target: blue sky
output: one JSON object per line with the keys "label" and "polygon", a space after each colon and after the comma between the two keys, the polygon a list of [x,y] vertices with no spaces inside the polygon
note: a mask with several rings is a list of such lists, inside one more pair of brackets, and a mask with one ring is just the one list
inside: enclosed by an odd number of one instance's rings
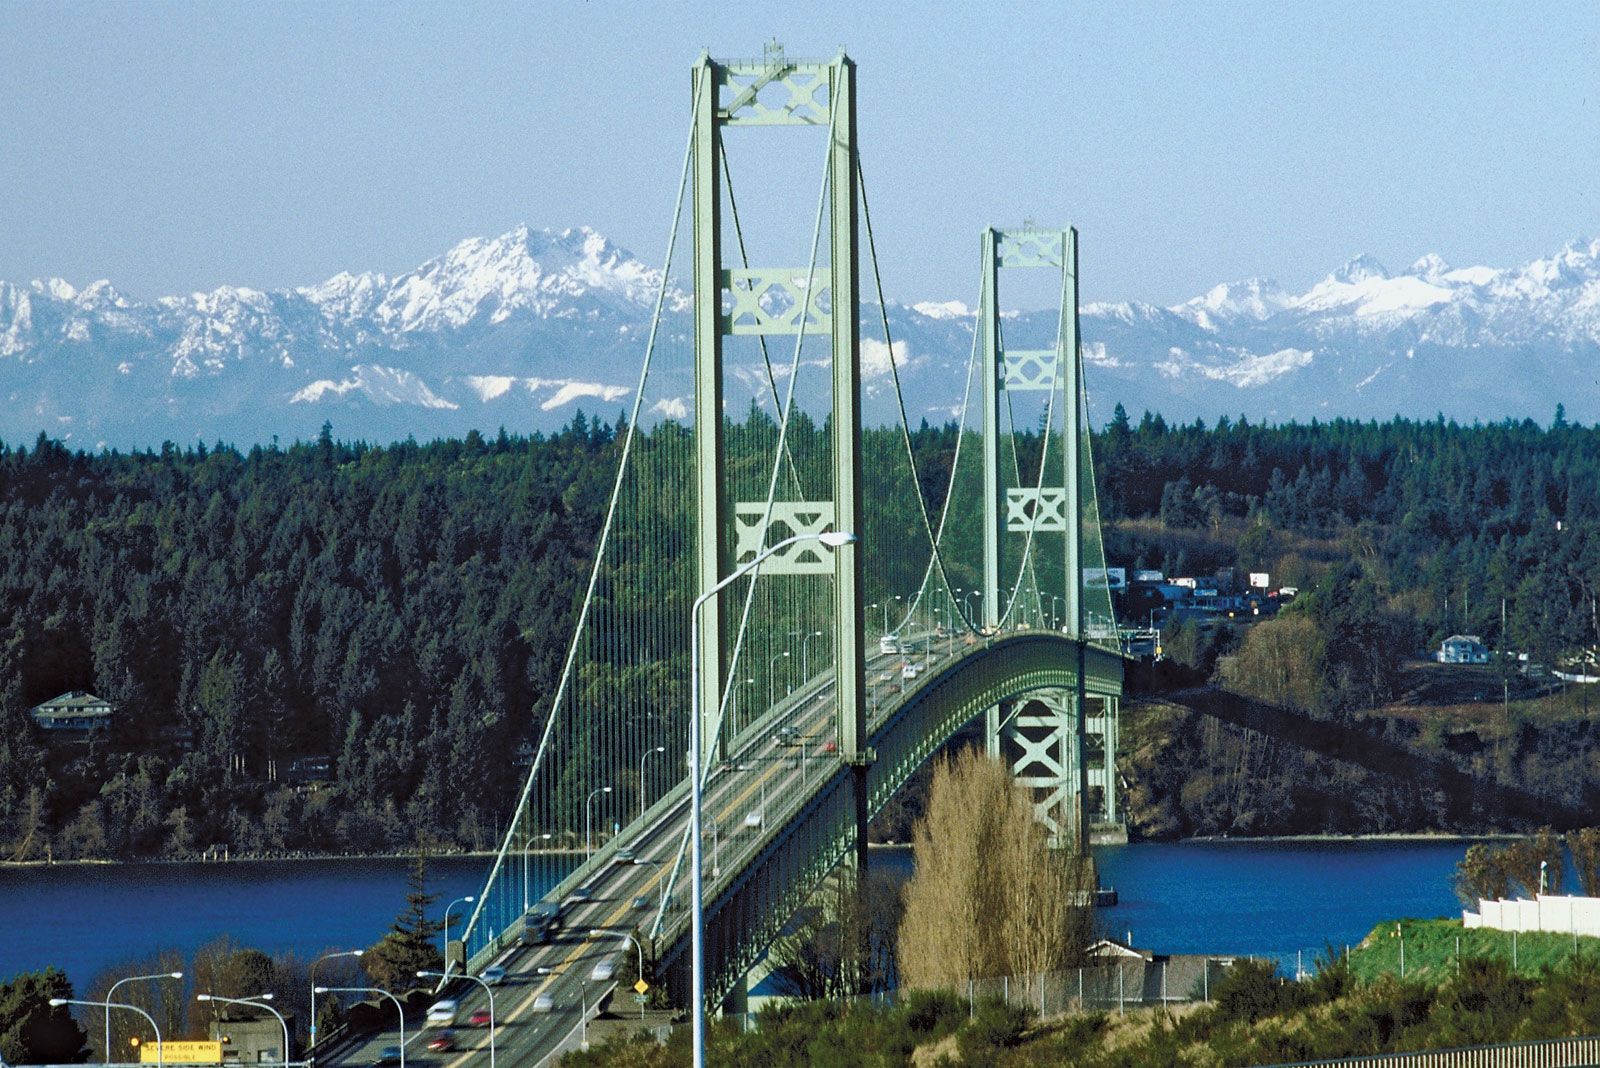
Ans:
{"label": "blue sky", "polygon": [[[975,300],[977,231],[988,223],[1073,221],[1083,230],[1084,298],[1178,301],[1223,280],[1263,273],[1300,288],[1362,250],[1399,269],[1424,253],[1500,266],[1550,253],[1571,237],[1600,231],[1600,6],[1515,3],[1163,4],[837,3],[649,4],[599,0],[526,4],[9,3],[0,23],[0,279],[60,276],[79,284],[104,276],[141,299],[234,283],[268,288],[317,281],[341,269],[403,271],[466,237],[530,226],[592,225],[651,261],[662,255],[686,126],[689,67],[698,54],[753,56],[774,35],[795,55],[828,56],[844,45],[859,64],[863,160],[891,298]],[[741,193],[754,212],[786,188],[795,214],[810,218],[818,167],[797,155],[797,172]]]}

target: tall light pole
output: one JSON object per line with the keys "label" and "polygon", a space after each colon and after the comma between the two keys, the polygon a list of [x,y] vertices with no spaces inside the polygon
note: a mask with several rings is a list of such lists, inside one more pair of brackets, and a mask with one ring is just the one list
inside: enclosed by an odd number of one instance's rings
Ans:
{"label": "tall light pole", "polygon": [[[982,597],[982,591],[975,589],[967,592],[965,599],[965,606],[967,610],[967,616],[969,621],[974,620],[974,610],[971,603],[972,597]],[[982,629],[980,625],[978,629]]]}
{"label": "tall light pole", "polygon": [[791,655],[787,649],[769,659],[769,673],[768,677],[769,689],[769,696],[768,707],[769,709],[775,704],[774,691],[775,665],[777,660],[787,658]]}
{"label": "tall light pole", "polygon": [[637,857],[631,862],[636,866],[650,865],[658,868],[658,894],[659,898],[658,911],[658,916],[664,916],[666,901],[666,879],[659,873],[663,866],[661,862]]}
{"label": "tall light pole", "polygon": [[130,1004],[114,1002],[96,1002],[77,999],[51,998],[48,1003],[51,1007],[59,1007],[65,1005],[79,1005],[105,1009],[118,1008],[139,1013],[149,1023],[156,1038],[159,1068],[164,1068],[164,1049],[159,1029],[150,1014],[143,1009]]}
{"label": "tall light pole", "polygon": [[[591,937],[598,938],[603,937],[609,933],[617,934],[626,941],[632,941],[638,952],[638,978],[643,981],[643,972],[644,968],[642,943],[631,933],[627,931],[609,931],[599,928],[593,928],[589,933]],[[644,1019],[645,1011],[643,1002],[641,1002],[641,1020]]]}
{"label": "tall light pole", "polygon": [[[487,996],[490,1019],[489,1030],[490,1068],[495,1068],[495,1013],[493,991],[489,983],[478,977],[472,975],[464,969],[462,976],[479,984],[484,990]],[[449,976],[443,973],[420,970],[416,973],[418,978],[427,978],[431,977],[448,980]]]}
{"label": "tall light pole", "polygon": [[115,981],[109,989],[103,1002],[105,1007],[104,1016],[105,1029],[104,1050],[106,1061],[110,1060],[111,1038],[109,1022],[109,1010],[112,1003],[111,999],[117,988],[124,983],[170,978],[175,979],[182,979],[184,973],[180,971],[166,973],[158,973],[128,977]]}
{"label": "tall light pole", "polygon": [[[523,911],[524,917],[531,907],[531,903],[529,898],[530,886],[528,865],[529,861],[529,848],[533,837],[531,833],[525,834],[523,854],[522,876],[523,896]],[[536,836],[547,842],[554,838],[552,833],[546,832]]]}
{"label": "tall light pole", "polygon": [[586,859],[592,856],[593,849],[592,842],[592,801],[597,796],[611,793],[613,789],[610,785],[591,791],[585,800],[586,828],[585,840],[586,844]]}
{"label": "tall light pole", "polygon": [[693,1068],[705,1068],[704,944],[703,885],[701,866],[703,862],[702,829],[703,803],[701,785],[702,754],[700,692],[700,615],[705,603],[735,581],[754,571],[771,556],[795,544],[816,540],[834,549],[858,540],[854,533],[838,531],[794,535],[764,549],[698,597],[692,604],[690,615],[691,649],[690,714],[691,888],[691,921]]}
{"label": "tall light pole", "polygon": [[273,994],[269,992],[249,999],[237,999],[202,993],[197,995],[197,1000],[204,1002],[216,1002],[249,1006],[266,1010],[278,1019],[282,1028],[284,1037],[284,1066],[287,1068],[289,1061],[289,1033],[286,1021],[282,1014],[262,1002],[273,998]]}
{"label": "tall light pole", "polygon": [[450,933],[450,912],[456,904],[471,903],[475,900],[473,896],[469,895],[453,900],[446,908],[444,912],[444,928],[442,933],[444,941],[445,972],[448,977],[451,963],[449,951]]}
{"label": "tall light pole", "polygon": [[808,633],[803,637],[802,646],[802,675],[805,680],[810,680],[808,661],[808,644],[811,637],[823,637],[823,632],[819,630]]}
{"label": "tall light pole", "polygon": [[405,1068],[405,1045],[404,1012],[402,1003],[392,994],[387,991],[377,988],[355,987],[314,987],[314,992],[323,994],[344,992],[348,993],[377,994],[387,998],[395,1004],[399,1017],[399,1048],[401,1053],[400,1068]]}
{"label": "tall light pole", "polygon": [[648,757],[653,754],[663,754],[667,749],[663,746],[658,746],[645,751],[640,760],[639,795],[639,802],[640,820],[644,817],[646,805],[646,794],[645,763]]}
{"label": "tall light pole", "polygon": [[317,992],[314,975],[317,964],[324,960],[339,957],[360,957],[365,951],[359,949],[355,950],[330,952],[314,960],[308,970],[310,979],[312,983],[310,1021],[308,1032],[309,1037],[308,1048],[314,1048],[317,1038],[316,996]]}

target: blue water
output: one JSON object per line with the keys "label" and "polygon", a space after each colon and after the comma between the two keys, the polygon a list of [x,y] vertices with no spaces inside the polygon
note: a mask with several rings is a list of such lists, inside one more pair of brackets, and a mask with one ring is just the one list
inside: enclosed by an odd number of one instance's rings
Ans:
{"label": "blue water", "polygon": [[1135,945],[1173,953],[1247,954],[1291,961],[1299,951],[1308,967],[1318,952],[1358,942],[1384,919],[1459,916],[1461,907],[1451,889],[1454,870],[1471,842],[1462,840],[1262,842],[1235,841],[1142,844],[1096,849],[1102,885],[1118,890],[1119,905],[1099,913],[1106,934],[1125,939],[1130,931]]}
{"label": "blue water", "polygon": [[[305,960],[327,950],[370,946],[404,908],[409,862],[403,859],[147,864],[0,869],[0,978],[50,965],[63,968],[80,991],[100,969],[171,947],[188,953],[220,934],[271,953],[292,952]],[[1099,913],[1104,932],[1162,952],[1266,955],[1292,962],[1299,950],[1307,962],[1326,945],[1354,943],[1385,918],[1458,915],[1451,887],[1452,871],[1470,843],[1464,840],[1421,841],[1243,842],[1152,843],[1097,849],[1102,884],[1117,889],[1121,904]],[[440,895],[434,914],[453,898],[479,893],[490,863],[488,858],[435,858],[429,865],[430,889]],[[908,851],[874,850],[872,864],[907,875],[912,864]],[[532,877],[536,888],[554,881],[556,870]],[[495,903],[514,913],[520,903]],[[466,906],[455,906],[458,923]]]}

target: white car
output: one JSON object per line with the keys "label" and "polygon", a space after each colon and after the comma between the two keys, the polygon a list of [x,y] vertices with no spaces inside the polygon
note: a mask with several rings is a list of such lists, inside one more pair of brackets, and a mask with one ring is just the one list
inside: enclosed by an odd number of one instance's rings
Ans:
{"label": "white car", "polygon": [[535,998],[532,1004],[532,1011],[536,1013],[549,1013],[553,1011],[554,1007],[553,997],[551,993],[547,992],[541,992]]}
{"label": "white car", "polygon": [[762,826],[763,820],[763,812],[760,810],[753,810],[746,815],[744,822],[745,827],[751,829],[758,829]]}
{"label": "white car", "polygon": [[615,975],[615,963],[612,958],[608,957],[602,959],[595,964],[589,976],[590,982],[603,982],[610,981]]}
{"label": "white car", "polygon": [[506,967],[496,964],[486,968],[480,976],[487,983],[491,985],[497,985],[503,982],[507,975]]}
{"label": "white car", "polygon": [[456,1021],[459,1009],[458,1002],[453,999],[444,999],[435,1003],[428,1011],[426,1017],[426,1026],[439,1026],[448,1027],[453,1026]]}

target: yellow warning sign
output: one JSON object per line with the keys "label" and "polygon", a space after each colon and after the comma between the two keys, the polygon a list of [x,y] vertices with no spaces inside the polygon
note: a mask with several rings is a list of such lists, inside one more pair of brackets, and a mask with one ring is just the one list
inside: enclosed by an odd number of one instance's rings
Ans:
{"label": "yellow warning sign", "polygon": [[641,978],[634,984],[634,988],[637,993],[643,995],[649,990],[649,984]]}
{"label": "yellow warning sign", "polygon": [[140,1048],[140,1063],[155,1064],[163,1061],[167,1064],[222,1064],[221,1041],[166,1041],[159,1044],[153,1042],[144,1044]]}

